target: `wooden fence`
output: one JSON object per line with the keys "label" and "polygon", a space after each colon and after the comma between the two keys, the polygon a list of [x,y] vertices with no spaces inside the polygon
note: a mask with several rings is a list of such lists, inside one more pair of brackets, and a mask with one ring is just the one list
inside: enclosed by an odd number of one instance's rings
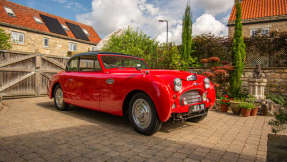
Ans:
{"label": "wooden fence", "polygon": [[0,50],[0,95],[7,97],[14,97],[35,96],[39,96],[47,94],[47,84],[50,78],[55,74],[60,71],[64,70],[66,64],[69,58],[67,57],[62,57],[50,55],[37,54],[33,53],[27,53],[10,51],[6,51]]}

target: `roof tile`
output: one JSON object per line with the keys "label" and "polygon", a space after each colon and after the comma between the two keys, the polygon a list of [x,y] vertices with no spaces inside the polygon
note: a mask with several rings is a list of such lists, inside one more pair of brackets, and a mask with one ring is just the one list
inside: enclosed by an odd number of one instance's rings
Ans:
{"label": "roof tile", "polygon": [[[99,36],[95,30],[91,26],[70,20],[57,16],[44,12],[37,10],[21,5],[5,0],[0,0],[0,22],[21,27],[27,28],[38,31],[43,32],[51,33],[44,23],[40,24],[35,21],[33,17],[35,16],[41,19],[40,14],[55,18],[62,24],[66,26],[68,26],[64,23],[68,22],[73,23],[78,25],[82,28],[87,30],[89,33],[89,37],[88,37],[91,43],[97,43],[101,40]],[[8,7],[12,9],[15,13],[16,17],[9,16],[4,9],[4,7]],[[77,39],[69,29],[68,31],[64,31],[67,33],[68,37],[73,39]]]}
{"label": "roof tile", "polygon": [[[286,16],[287,14],[287,0],[242,0],[241,6],[242,8],[242,20],[247,20],[261,18],[276,16]],[[236,10],[234,5],[229,20],[229,22],[231,22],[235,21],[236,17]]]}

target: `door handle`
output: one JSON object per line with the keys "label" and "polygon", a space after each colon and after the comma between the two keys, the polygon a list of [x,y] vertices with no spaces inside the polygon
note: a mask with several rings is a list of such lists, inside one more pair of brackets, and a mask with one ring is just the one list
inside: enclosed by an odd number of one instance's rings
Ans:
{"label": "door handle", "polygon": [[110,85],[114,83],[114,79],[110,78],[106,80],[106,83]]}

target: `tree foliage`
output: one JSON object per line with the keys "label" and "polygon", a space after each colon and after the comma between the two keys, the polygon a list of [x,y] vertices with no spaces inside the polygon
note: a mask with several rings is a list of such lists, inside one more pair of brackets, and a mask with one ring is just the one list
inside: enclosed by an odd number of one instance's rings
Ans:
{"label": "tree foliage", "polygon": [[243,71],[244,67],[244,63],[246,59],[246,53],[245,49],[246,47],[244,41],[242,30],[241,16],[241,4],[238,2],[236,2],[236,12],[235,31],[233,40],[232,55],[232,63],[235,68],[232,74],[230,81],[230,91],[233,96],[234,97],[238,96],[240,92],[241,84],[241,78]]}
{"label": "tree foliage", "polygon": [[152,39],[142,32],[138,31],[128,28],[120,35],[113,35],[106,45],[104,46],[103,51],[117,52],[122,53],[128,54],[142,58],[153,68],[174,69],[184,69],[184,67],[187,63],[181,58],[179,50],[177,45],[171,43],[167,44],[160,44],[156,41]]}
{"label": "tree foliage", "polygon": [[10,49],[11,47],[10,41],[8,40],[10,40],[10,36],[3,31],[5,30],[0,29],[0,50]]}
{"label": "tree foliage", "polygon": [[103,50],[106,51],[123,53],[132,55],[143,58],[150,66],[154,67],[156,66],[158,62],[157,49],[159,45],[156,41],[152,39],[142,32],[136,31],[130,28],[128,28],[120,35],[119,36],[113,35],[106,45],[104,46]]}
{"label": "tree foliage", "polygon": [[189,5],[187,5],[185,11],[183,18],[182,33],[182,58],[188,60],[192,52],[192,21],[191,10]]}

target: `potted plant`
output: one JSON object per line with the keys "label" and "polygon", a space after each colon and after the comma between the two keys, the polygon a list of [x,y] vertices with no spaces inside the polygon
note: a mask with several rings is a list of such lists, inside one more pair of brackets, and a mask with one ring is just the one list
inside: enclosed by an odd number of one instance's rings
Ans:
{"label": "potted plant", "polygon": [[220,98],[221,111],[223,112],[227,112],[229,107],[231,103],[231,99],[228,95],[224,95],[224,96]]}
{"label": "potted plant", "polygon": [[255,104],[253,103],[243,102],[239,104],[239,108],[241,109],[241,116],[246,117],[250,116],[251,110],[255,108]]}
{"label": "potted plant", "polygon": [[256,106],[251,110],[251,114],[249,115],[253,116],[256,116],[258,112],[258,107]]}
{"label": "potted plant", "polygon": [[258,107],[255,102],[256,102],[256,98],[254,96],[248,95],[247,102],[252,103],[253,103],[254,106],[252,110],[251,108],[251,111],[250,116],[256,116],[258,112]]}
{"label": "potted plant", "polygon": [[245,102],[243,101],[238,99],[234,99],[231,103],[231,105],[230,106],[232,111],[234,115],[240,115],[240,112],[241,108],[239,106],[240,103]]}

